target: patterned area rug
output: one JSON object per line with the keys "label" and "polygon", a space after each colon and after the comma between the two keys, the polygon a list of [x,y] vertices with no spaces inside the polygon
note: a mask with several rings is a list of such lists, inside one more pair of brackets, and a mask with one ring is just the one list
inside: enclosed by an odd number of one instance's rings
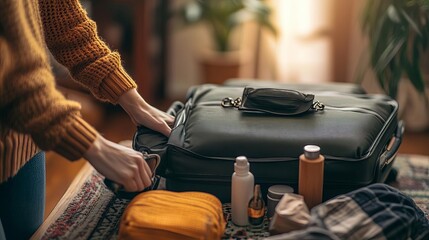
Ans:
{"label": "patterned area rug", "polygon": [[[104,186],[102,177],[88,164],[81,172],[60,202],[33,237],[35,239],[116,239],[120,218],[129,201],[117,198]],[[425,212],[429,219],[429,157],[413,155],[399,155],[395,161],[394,166],[399,170],[398,181],[390,184],[414,199],[417,205]],[[269,221],[265,220],[261,228],[253,229],[243,228],[234,226],[230,220],[230,204],[223,204],[225,218],[228,223],[223,239],[259,239],[269,236],[268,231]]]}

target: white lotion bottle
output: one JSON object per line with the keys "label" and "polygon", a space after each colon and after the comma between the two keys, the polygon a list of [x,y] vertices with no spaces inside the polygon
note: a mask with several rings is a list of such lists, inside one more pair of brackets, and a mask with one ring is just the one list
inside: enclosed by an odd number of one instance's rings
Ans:
{"label": "white lotion bottle", "polygon": [[244,226],[248,225],[248,204],[253,195],[254,182],[254,178],[253,174],[249,170],[249,162],[245,156],[240,156],[236,158],[234,166],[234,172],[232,176],[231,197],[231,209],[232,221],[235,225],[240,226]]}

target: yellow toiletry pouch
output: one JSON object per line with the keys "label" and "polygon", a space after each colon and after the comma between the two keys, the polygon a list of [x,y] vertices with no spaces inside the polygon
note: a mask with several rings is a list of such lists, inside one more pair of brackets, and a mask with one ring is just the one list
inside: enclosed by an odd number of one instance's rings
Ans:
{"label": "yellow toiletry pouch", "polygon": [[186,239],[220,239],[224,232],[226,223],[223,216],[222,205],[219,199],[210,194],[201,192],[175,192],[163,190],[155,190],[144,192],[136,196],[127,207],[121,219],[119,231],[119,239],[149,239],[153,240]]}

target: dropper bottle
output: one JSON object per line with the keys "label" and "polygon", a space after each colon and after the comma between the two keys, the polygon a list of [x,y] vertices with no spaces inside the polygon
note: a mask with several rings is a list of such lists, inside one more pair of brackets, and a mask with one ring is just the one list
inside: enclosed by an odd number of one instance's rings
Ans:
{"label": "dropper bottle", "polygon": [[265,205],[264,201],[262,197],[260,185],[256,184],[254,188],[254,191],[253,196],[249,202],[248,207],[248,214],[249,224],[254,227],[258,227],[262,226],[265,214]]}

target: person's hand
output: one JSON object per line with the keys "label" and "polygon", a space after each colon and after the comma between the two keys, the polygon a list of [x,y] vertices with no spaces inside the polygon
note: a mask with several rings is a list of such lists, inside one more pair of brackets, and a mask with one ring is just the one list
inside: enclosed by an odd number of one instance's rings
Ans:
{"label": "person's hand", "polygon": [[131,89],[120,97],[118,102],[121,106],[128,114],[133,122],[137,125],[142,125],[147,127],[153,130],[160,132],[166,136],[170,135],[171,130],[170,126],[172,126],[174,122],[174,117],[153,107],[144,100],[137,91],[136,89]]}
{"label": "person's hand", "polygon": [[130,148],[109,141],[99,135],[89,149],[84,153],[84,158],[88,160],[95,169],[107,178],[123,186],[126,191],[133,192],[141,191],[152,184],[151,176],[153,174],[143,157],[143,154]]}

